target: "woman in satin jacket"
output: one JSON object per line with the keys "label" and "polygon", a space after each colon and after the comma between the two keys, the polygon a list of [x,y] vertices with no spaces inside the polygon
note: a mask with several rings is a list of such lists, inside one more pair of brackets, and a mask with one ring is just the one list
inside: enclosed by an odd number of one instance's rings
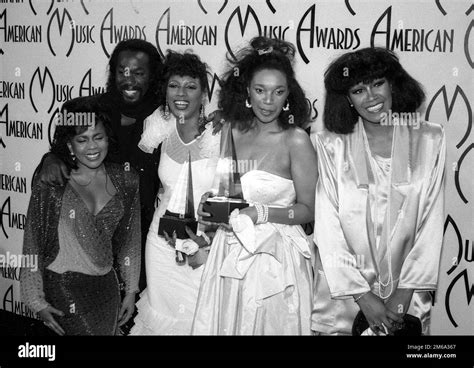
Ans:
{"label": "woman in satin jacket", "polygon": [[326,97],[324,115],[325,130],[316,135],[316,145],[320,175],[316,191],[315,220],[315,240],[318,250],[312,330],[321,334],[351,334],[354,318],[361,310],[369,325],[364,334],[392,334],[403,326],[404,317],[407,313],[420,319],[423,334],[429,333],[430,291],[436,290],[443,233],[445,138],[443,126],[422,120],[416,111],[424,100],[423,88],[401,66],[396,55],[383,48],[366,48],[340,56],[330,65],[325,74]]}

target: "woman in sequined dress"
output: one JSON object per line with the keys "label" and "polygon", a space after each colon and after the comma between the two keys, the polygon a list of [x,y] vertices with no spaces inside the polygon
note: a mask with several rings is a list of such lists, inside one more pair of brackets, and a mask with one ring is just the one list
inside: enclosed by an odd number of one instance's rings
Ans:
{"label": "woman in sequined dress", "polygon": [[[62,124],[57,124],[51,151],[67,163],[71,178],[64,186],[49,186],[41,183],[36,176],[33,180],[33,190],[29,205],[24,235],[23,254],[38,257],[39,268],[23,268],[21,274],[21,297],[33,311],[37,312],[46,325],[60,335],[115,335],[118,326],[124,324],[131,316],[134,310],[135,294],[138,290],[138,280],[140,268],[140,215],[138,177],[135,172],[125,170],[119,165],[104,162],[109,149],[110,135],[110,119],[100,109],[94,98],[78,98],[64,103]],[[115,263],[125,288],[125,297],[121,303],[118,278],[114,267]]]}
{"label": "woman in sequined dress", "polygon": [[[186,201],[188,170],[191,165],[195,211],[202,194],[211,188],[219,152],[220,134],[212,135],[212,123],[205,124],[204,105],[207,93],[208,75],[207,67],[198,56],[188,52],[180,53],[168,51],[164,65],[164,79],[163,86],[165,99],[161,103],[161,107],[145,120],[145,127],[139,147],[146,152],[151,152],[161,144],[161,155],[158,173],[164,190],[159,193],[159,203],[147,236],[146,251],[147,288],[140,294],[140,299],[137,303],[138,313],[134,320],[135,324],[132,328],[130,335],[189,335],[204,263],[208,253],[207,246],[209,241],[204,234],[205,228],[200,225],[196,234],[189,232],[190,239],[183,240],[179,239],[173,240],[158,234],[160,220],[167,210],[173,213],[183,213]],[[176,248],[187,254],[184,264],[176,262]]]}

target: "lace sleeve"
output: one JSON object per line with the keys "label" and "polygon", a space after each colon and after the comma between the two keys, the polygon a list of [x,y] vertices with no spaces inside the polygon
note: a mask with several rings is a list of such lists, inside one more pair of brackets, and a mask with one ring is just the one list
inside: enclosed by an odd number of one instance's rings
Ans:
{"label": "lace sleeve", "polygon": [[206,128],[202,135],[202,137],[199,143],[200,153],[202,158],[219,158],[220,148],[221,133],[220,131],[214,135],[213,132],[212,122],[209,122],[206,126]]}
{"label": "lace sleeve", "polygon": [[173,124],[171,120],[168,121],[163,118],[163,111],[161,106],[160,108],[156,109],[152,114],[145,119],[143,132],[140,140],[138,146],[141,150],[147,153],[151,153],[158,147],[160,143],[168,137],[171,131]]}

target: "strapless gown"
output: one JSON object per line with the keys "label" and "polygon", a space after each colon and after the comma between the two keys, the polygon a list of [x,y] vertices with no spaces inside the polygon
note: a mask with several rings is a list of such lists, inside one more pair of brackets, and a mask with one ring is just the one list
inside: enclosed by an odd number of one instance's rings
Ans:
{"label": "strapless gown", "polygon": [[[311,334],[312,285],[313,275],[311,263],[312,247],[300,225],[266,223],[228,231],[221,227],[216,233],[202,277],[191,333],[195,335],[307,335]],[[251,170],[241,177],[244,198],[249,202],[266,204],[271,207],[289,207],[295,203],[296,195],[292,180],[262,170]]]}

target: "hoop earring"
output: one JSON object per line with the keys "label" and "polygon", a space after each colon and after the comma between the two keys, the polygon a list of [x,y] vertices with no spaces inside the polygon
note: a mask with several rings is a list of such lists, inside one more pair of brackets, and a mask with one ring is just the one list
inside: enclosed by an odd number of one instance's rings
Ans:
{"label": "hoop earring", "polygon": [[163,116],[165,120],[169,120],[170,116],[170,110],[169,105],[167,100],[165,104]]}
{"label": "hoop earring", "polygon": [[289,101],[287,99],[287,101],[286,105],[282,108],[284,112],[285,111],[289,111],[290,109]]}
{"label": "hoop earring", "polygon": [[249,108],[249,110],[252,106],[250,102],[249,97],[245,100],[245,104],[246,108]]}

